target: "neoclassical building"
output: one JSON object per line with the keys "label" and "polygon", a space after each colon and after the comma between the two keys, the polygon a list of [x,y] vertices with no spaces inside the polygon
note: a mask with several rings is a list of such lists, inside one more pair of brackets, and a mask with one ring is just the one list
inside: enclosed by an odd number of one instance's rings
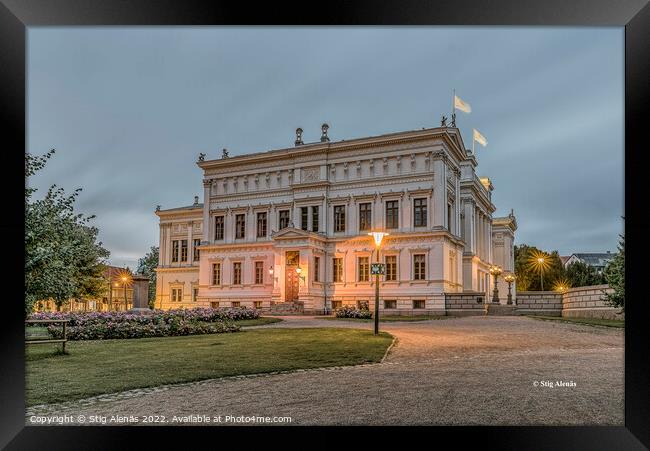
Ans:
{"label": "neoclassical building", "polygon": [[[321,141],[303,144],[299,128],[294,147],[236,156],[210,160],[201,155],[197,164],[203,172],[203,204],[197,196],[191,206],[155,210],[160,220],[160,262],[157,270],[156,307],[165,309],[194,306],[276,308],[284,303],[300,306],[307,313],[322,313],[344,305],[367,304],[374,309],[375,278],[370,273],[370,266],[378,257],[369,231],[380,230],[390,233],[382,242],[379,258],[387,267],[380,279],[380,309],[388,313],[445,313],[445,293],[469,292],[489,296],[493,286],[488,267],[496,263],[508,271],[513,271],[513,246],[516,222],[513,214],[495,219],[491,180],[476,176],[477,160],[465,147],[458,128],[446,126],[333,142],[327,135],[327,126],[323,124]],[[508,286],[499,284],[500,296],[504,303]]]}

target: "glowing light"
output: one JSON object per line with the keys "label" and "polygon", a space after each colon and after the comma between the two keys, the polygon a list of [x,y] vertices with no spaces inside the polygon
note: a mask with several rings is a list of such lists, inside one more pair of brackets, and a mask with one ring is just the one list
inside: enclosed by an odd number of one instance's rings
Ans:
{"label": "glowing light", "polygon": [[508,283],[511,283],[515,281],[516,277],[514,274],[510,273],[509,273],[504,276],[504,280]]}
{"label": "glowing light", "polygon": [[489,272],[493,275],[498,276],[502,273],[502,269],[500,266],[496,265],[492,265],[489,269]]}
{"label": "glowing light", "polygon": [[300,275],[302,271],[303,270],[299,267],[298,267],[295,269],[296,273]]}
{"label": "glowing light", "polygon": [[529,266],[536,271],[543,272],[550,268],[551,263],[550,259],[548,255],[542,252],[535,250],[529,259]]}
{"label": "glowing light", "polygon": [[272,266],[271,266],[268,271],[269,271],[269,274],[272,275],[274,274],[274,270]]}
{"label": "glowing light", "polygon": [[377,247],[379,247],[384,237],[389,235],[390,234],[386,232],[382,232],[376,231],[375,232],[371,232],[367,235],[372,236]]}
{"label": "glowing light", "polygon": [[559,278],[561,279],[556,280],[553,286],[553,290],[556,291],[563,293],[567,291],[570,287],[570,283],[567,279],[563,278]]}

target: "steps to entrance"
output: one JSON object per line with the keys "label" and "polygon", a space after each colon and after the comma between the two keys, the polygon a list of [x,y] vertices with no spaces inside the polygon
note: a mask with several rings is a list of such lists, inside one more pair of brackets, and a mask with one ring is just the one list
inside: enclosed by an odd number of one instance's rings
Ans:
{"label": "steps to entrance", "polygon": [[280,303],[276,303],[271,305],[270,310],[268,314],[271,315],[285,316],[286,315],[302,315],[304,312],[304,306],[302,302],[284,302]]}
{"label": "steps to entrance", "polygon": [[485,314],[489,316],[509,316],[516,315],[516,305],[505,305],[494,303],[487,303],[485,307]]}

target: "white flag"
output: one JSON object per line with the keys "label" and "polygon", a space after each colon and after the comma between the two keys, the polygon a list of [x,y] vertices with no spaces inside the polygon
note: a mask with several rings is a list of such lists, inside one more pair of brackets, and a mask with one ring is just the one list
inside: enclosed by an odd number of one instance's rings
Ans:
{"label": "white flag", "polygon": [[483,147],[487,146],[487,142],[486,138],[478,131],[479,130],[473,129],[473,138],[476,142],[480,143]]}
{"label": "white flag", "polygon": [[471,111],[471,106],[458,97],[458,96],[454,95],[454,107],[466,113],[470,113]]}

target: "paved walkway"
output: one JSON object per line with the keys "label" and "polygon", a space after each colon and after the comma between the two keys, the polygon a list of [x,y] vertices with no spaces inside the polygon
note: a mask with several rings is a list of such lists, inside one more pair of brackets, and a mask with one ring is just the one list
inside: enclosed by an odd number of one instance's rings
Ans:
{"label": "paved walkway", "polygon": [[[406,323],[381,323],[380,327],[399,339],[383,363],[363,366],[322,369],[253,377],[230,378],[126,392],[58,405],[33,408],[27,411],[27,425],[31,415],[85,415],[87,424],[89,415],[164,416],[168,424],[174,416],[205,415],[211,418],[242,417],[291,417],[291,424],[306,425],[358,424],[471,425],[624,425],[624,332],[619,329],[536,320],[524,317],[486,317],[482,316]],[[338,327],[371,328],[373,324],[344,321],[332,321],[309,317],[284,317],[284,322],[262,327]],[[566,386],[556,386],[557,381],[566,382]],[[255,424],[230,422],[222,424]]]}

